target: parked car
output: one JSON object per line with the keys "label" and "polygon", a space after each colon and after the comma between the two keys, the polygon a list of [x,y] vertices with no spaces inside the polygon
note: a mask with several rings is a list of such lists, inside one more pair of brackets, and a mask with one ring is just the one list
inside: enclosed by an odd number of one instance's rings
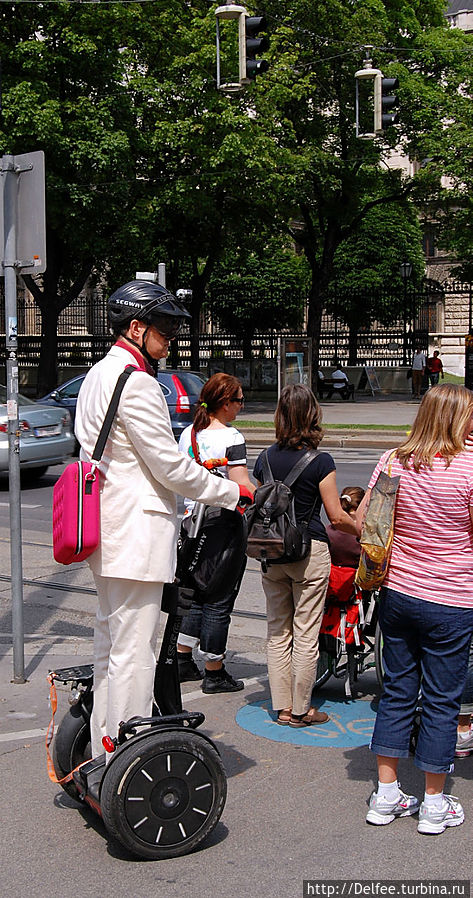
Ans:
{"label": "parked car", "polygon": [[[73,435],[71,417],[68,411],[61,407],[53,408],[36,403],[20,394],[19,399],[20,461],[20,470],[34,469],[37,476],[43,475],[49,466],[61,463],[74,453],[75,440]],[[9,471],[9,462],[7,399],[6,386],[0,385],[0,471]]]}
{"label": "parked car", "polygon": [[[181,368],[179,369],[163,369],[158,371],[157,379],[160,384],[169,409],[172,427],[174,435],[177,440],[184,429],[193,420],[193,416],[200,393],[205,380],[200,373]],[[37,401],[42,404],[67,409],[74,422],[78,394],[85,376],[83,373],[68,381]]]}

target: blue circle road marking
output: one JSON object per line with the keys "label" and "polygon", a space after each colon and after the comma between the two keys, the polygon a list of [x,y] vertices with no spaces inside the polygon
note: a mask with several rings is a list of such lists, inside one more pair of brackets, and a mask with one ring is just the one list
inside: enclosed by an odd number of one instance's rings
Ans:
{"label": "blue circle road marking", "polygon": [[372,703],[362,700],[349,702],[325,701],[319,704],[319,708],[329,714],[331,720],[324,724],[298,728],[278,725],[269,700],[249,704],[241,708],[236,715],[236,722],[243,729],[255,735],[274,741],[308,746],[344,748],[369,744],[376,716],[376,711]]}

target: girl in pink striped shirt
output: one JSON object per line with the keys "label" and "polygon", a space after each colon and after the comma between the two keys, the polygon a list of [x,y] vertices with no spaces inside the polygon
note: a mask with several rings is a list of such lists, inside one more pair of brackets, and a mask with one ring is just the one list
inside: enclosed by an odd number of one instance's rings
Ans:
{"label": "girl in pink striped shirt", "polygon": [[[443,792],[446,774],[453,769],[457,720],[467,667],[469,646],[473,627],[473,453],[464,445],[473,429],[473,393],[460,385],[444,384],[434,387],[425,394],[409,437],[398,449],[392,464],[391,475],[400,475],[391,560],[381,593],[379,615],[383,638],[384,691],[380,703],[370,748],[378,755],[378,789],[371,796],[367,822],[377,825],[389,824],[395,818],[419,813],[418,832],[436,834],[463,822],[464,814],[459,800]],[[422,803],[401,791],[397,780],[398,759],[409,755],[409,740],[420,687],[422,695],[422,716],[414,763],[425,773],[425,794]],[[371,491],[380,471],[386,469],[389,453],[385,453],[375,470],[357,516],[360,525]]]}

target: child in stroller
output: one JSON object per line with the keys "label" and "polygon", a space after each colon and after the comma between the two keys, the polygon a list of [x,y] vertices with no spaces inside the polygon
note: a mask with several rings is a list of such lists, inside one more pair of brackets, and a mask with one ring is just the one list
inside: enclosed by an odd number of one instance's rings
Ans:
{"label": "child in stroller", "polygon": [[[366,659],[374,650],[374,644],[369,637],[374,635],[376,623],[375,598],[371,593],[361,591],[355,584],[355,576],[361,551],[359,539],[355,536],[337,531],[330,524],[327,529],[332,564],[320,640],[321,662],[316,683],[316,687],[326,681],[331,674],[345,680],[345,691],[347,698],[355,698],[355,683],[359,674],[367,668]],[[340,499],[343,509],[354,518],[365,491],[356,485],[343,488]],[[325,663],[325,676],[323,668]]]}

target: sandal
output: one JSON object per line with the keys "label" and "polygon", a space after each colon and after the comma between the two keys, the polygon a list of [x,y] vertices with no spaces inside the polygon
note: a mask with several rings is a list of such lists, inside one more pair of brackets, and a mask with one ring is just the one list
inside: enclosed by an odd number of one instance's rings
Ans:
{"label": "sandal", "polygon": [[278,712],[278,716],[276,720],[276,723],[282,726],[289,725],[292,715],[292,709],[284,709]]}
{"label": "sandal", "polygon": [[322,712],[313,707],[312,707],[303,715],[297,715],[291,714],[291,717],[289,721],[289,725],[296,728],[314,725],[320,725],[329,721],[330,719],[329,715],[324,712]]}

